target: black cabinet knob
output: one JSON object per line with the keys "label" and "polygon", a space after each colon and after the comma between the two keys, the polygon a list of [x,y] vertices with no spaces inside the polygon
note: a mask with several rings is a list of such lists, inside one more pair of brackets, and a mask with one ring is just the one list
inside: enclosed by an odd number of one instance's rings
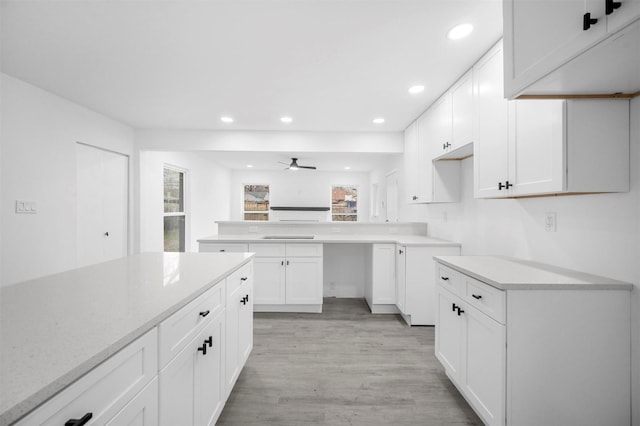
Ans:
{"label": "black cabinet knob", "polygon": [[209,346],[207,347],[212,347],[213,343],[213,341],[212,336],[209,336],[208,338],[204,340],[204,344],[206,344]]}
{"label": "black cabinet knob", "polygon": [[201,311],[199,314],[200,316],[205,317],[210,314],[210,310],[205,310],[207,311]]}
{"label": "black cabinet knob", "polygon": [[482,297],[482,295],[480,295],[472,294],[472,297],[478,300],[480,300]]}
{"label": "black cabinet knob", "polygon": [[595,18],[591,18],[591,14],[592,13],[588,12],[583,15],[583,29],[584,31],[589,30],[591,26],[596,24],[599,20]]}
{"label": "black cabinet knob", "polygon": [[197,351],[201,351],[203,355],[206,355],[207,353],[207,347],[206,343],[207,342],[203,343],[201,347],[198,347]]}
{"label": "black cabinet knob", "polygon": [[610,15],[611,14],[617,9],[621,6],[621,2],[617,2],[613,0],[605,0],[605,9],[606,15]]}
{"label": "black cabinet knob", "polygon": [[92,413],[88,411],[82,418],[78,419],[69,419],[69,420],[65,422],[65,426],[81,426],[86,424],[92,417]]}

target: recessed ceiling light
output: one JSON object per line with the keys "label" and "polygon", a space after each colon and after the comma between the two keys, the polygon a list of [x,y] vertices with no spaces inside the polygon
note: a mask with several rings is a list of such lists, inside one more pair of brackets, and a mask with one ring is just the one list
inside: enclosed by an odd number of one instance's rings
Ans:
{"label": "recessed ceiling light", "polygon": [[410,87],[408,91],[412,94],[415,94],[423,92],[425,88],[423,85],[415,85],[411,87]]}
{"label": "recessed ceiling light", "polygon": [[280,118],[280,121],[284,123],[291,123],[293,121],[291,117],[287,116],[284,116]]}
{"label": "recessed ceiling light", "polygon": [[344,168],[345,170],[349,170],[352,168],[349,166],[345,166]]}
{"label": "recessed ceiling light", "polygon": [[385,122],[385,119],[380,117],[378,118],[373,119],[373,123],[376,124],[381,124]]}
{"label": "recessed ceiling light", "polygon": [[250,164],[245,167],[249,168],[252,168],[254,166]]}
{"label": "recessed ceiling light", "polygon": [[447,34],[447,38],[451,40],[458,40],[463,38],[469,35],[473,30],[473,25],[468,23],[464,23],[456,26],[449,30]]}
{"label": "recessed ceiling light", "polygon": [[226,116],[224,116],[220,118],[222,122],[227,123],[233,123],[234,119],[232,117]]}

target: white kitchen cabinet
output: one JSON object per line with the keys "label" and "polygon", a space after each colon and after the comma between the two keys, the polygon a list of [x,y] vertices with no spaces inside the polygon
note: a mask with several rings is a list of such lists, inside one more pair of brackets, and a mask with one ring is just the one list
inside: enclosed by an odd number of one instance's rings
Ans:
{"label": "white kitchen cabinet", "polygon": [[426,133],[423,131],[421,132],[419,127],[419,134],[422,144],[427,145],[429,149],[425,150],[430,154],[425,159],[431,159],[444,152],[447,152],[453,149],[452,133],[452,126],[453,122],[452,113],[452,95],[450,91],[446,91],[428,110],[427,119],[430,123],[429,130],[426,135],[420,133]]}
{"label": "white kitchen cabinet", "polygon": [[[625,192],[629,190],[629,101],[624,99],[575,99],[571,100],[522,100],[509,102],[509,133],[507,150],[508,156],[506,163],[507,174],[495,181],[493,191],[490,187],[490,178],[496,178],[494,170],[489,171],[486,166],[477,170],[478,180],[476,190],[476,197],[511,197],[568,193]],[[487,153],[482,151],[489,141],[481,138],[478,142],[481,150],[477,155],[477,163],[485,163]],[[485,187],[480,187],[480,182],[485,183]]]}
{"label": "white kitchen cabinet", "polygon": [[227,395],[225,376],[224,351],[225,313],[219,313],[215,318],[211,318],[205,327],[159,374],[159,424],[164,426],[183,425],[214,425],[221,412]]}
{"label": "white kitchen cabinet", "polygon": [[431,260],[435,256],[460,255],[460,248],[455,246],[442,246],[438,247],[397,245],[396,254],[396,291],[397,307],[408,325],[435,325],[437,306],[437,294],[434,268],[435,266]]}
{"label": "white kitchen cabinet", "polygon": [[396,304],[396,244],[367,244],[365,248],[365,299],[372,313],[397,313]]}
{"label": "white kitchen cabinet", "polygon": [[474,81],[474,90],[476,94],[476,118],[475,122],[476,132],[476,139],[474,143],[474,194],[476,198],[496,197],[502,194],[498,189],[497,183],[505,180],[503,176],[508,176],[508,104],[503,95],[503,85],[502,42],[499,42],[486,53],[473,67]]}
{"label": "white kitchen cabinet", "polygon": [[[437,258],[436,274],[439,296],[435,346],[435,352],[449,377],[471,406],[487,425],[626,425],[630,425],[630,307],[629,286],[613,280],[536,264],[488,257],[462,256],[445,258],[446,266]],[[496,279],[508,284],[505,290],[486,284]]]}
{"label": "white kitchen cabinet", "polygon": [[474,128],[475,100],[475,95],[473,85],[473,70],[470,70],[454,84],[451,89],[451,109],[452,119],[451,132],[452,134],[451,139],[452,141],[449,150],[453,150],[473,142],[474,140]]}
{"label": "white kitchen cabinet", "polygon": [[252,292],[253,282],[253,274],[251,265],[245,265],[244,267],[230,275],[226,281],[227,287],[226,316],[225,363],[226,397],[231,391],[253,347],[253,296]]}
{"label": "white kitchen cabinet", "polygon": [[418,123],[417,121],[408,126],[404,132],[404,166],[406,190],[408,197],[408,204],[414,204],[427,202],[428,198],[426,191],[426,182],[427,178],[425,174],[425,165],[423,159],[424,155],[421,149],[418,133]]}
{"label": "white kitchen cabinet", "polygon": [[[607,37],[634,21],[640,18],[640,0],[618,0],[619,6],[608,14],[606,4],[615,2],[602,0],[543,1],[521,0],[504,0],[503,5],[505,58],[504,65],[505,79],[504,84],[506,97],[513,99],[523,92],[527,92],[527,88]],[[602,71],[598,69],[580,69],[581,76],[575,76],[584,79],[584,75],[594,75]],[[586,14],[598,21],[585,27]],[[597,93],[598,87],[593,87],[591,93]]]}
{"label": "white kitchen cabinet", "polygon": [[323,269],[322,244],[292,244],[286,243],[264,244],[249,244],[249,251],[256,252],[254,278],[254,310],[259,311],[312,311],[317,312],[321,310],[323,290]]}
{"label": "white kitchen cabinet", "polygon": [[[157,328],[153,329],[127,346],[48,401],[16,424],[21,426],[36,425],[63,425],[67,422],[89,416],[92,424],[105,424],[115,417],[156,377],[158,369],[158,337]],[[154,392],[153,388],[147,392]]]}

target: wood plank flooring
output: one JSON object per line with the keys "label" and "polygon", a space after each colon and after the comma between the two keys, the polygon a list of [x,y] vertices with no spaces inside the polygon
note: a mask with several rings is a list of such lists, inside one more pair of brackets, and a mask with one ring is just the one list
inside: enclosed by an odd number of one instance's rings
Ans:
{"label": "wood plank flooring", "polygon": [[434,327],[408,327],[400,317],[395,315],[371,315],[363,299],[324,299],[323,314],[256,313],[254,319],[254,349],[218,421],[217,425],[276,425],[280,426],[319,425],[483,425],[446,376],[442,367],[434,356]]}

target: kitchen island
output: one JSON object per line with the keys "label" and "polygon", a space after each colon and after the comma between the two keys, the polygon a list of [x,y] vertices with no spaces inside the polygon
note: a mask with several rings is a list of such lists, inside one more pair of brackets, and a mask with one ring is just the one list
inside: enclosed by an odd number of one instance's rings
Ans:
{"label": "kitchen island", "polygon": [[[225,282],[239,271],[250,271],[253,255],[246,253],[205,254],[197,253],[146,253],[115,260],[20,283],[0,289],[0,426],[11,424],[49,400],[59,400],[69,386],[82,379],[139,340],[144,338],[155,352],[144,354],[146,363],[156,365],[163,362],[162,352],[158,358],[158,334],[162,335],[161,325],[197,301],[215,294],[221,321],[224,325]],[[195,324],[192,329],[197,332],[206,325],[203,318],[201,323]],[[159,373],[157,369],[151,373],[154,378]]]}

